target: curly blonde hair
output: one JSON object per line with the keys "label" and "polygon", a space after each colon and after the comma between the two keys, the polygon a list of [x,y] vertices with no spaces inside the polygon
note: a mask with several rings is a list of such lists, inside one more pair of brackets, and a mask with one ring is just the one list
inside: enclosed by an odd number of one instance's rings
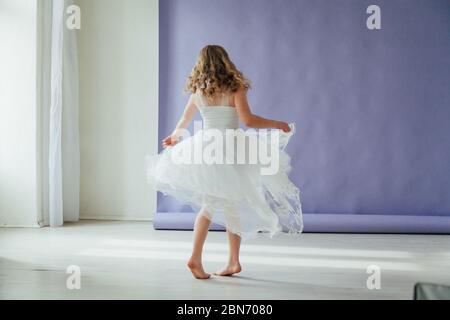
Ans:
{"label": "curly blonde hair", "polygon": [[199,92],[205,97],[210,98],[220,93],[229,92],[235,92],[242,88],[247,90],[251,88],[250,81],[246,79],[242,73],[236,67],[230,59],[228,54],[223,47],[216,45],[206,45],[200,52],[197,62],[187,80],[186,91],[193,93]]}

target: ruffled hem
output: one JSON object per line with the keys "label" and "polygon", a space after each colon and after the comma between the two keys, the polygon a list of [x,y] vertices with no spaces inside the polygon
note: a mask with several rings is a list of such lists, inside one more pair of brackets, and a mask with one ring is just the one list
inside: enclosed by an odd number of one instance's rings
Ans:
{"label": "ruffled hem", "polygon": [[[258,234],[262,233],[272,237],[281,232],[296,234],[303,232],[302,212],[299,189],[290,181],[288,176],[291,169],[291,160],[289,156],[284,150],[291,135],[286,134],[281,137],[279,171],[273,175],[260,175],[260,165],[214,164],[182,164],[173,162],[172,154],[174,148],[166,149],[159,155],[147,157],[147,174],[149,182],[159,191],[189,205],[195,210],[205,209],[209,213],[208,217],[213,222],[240,236],[244,240],[255,238]],[[199,133],[180,143],[182,144],[191,143],[198,138]]]}

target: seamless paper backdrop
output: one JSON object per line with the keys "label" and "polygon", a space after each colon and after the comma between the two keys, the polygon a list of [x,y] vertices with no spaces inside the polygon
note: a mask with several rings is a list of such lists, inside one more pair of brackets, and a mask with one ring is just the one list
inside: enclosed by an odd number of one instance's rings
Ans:
{"label": "seamless paper backdrop", "polygon": [[[248,100],[256,114],[297,123],[298,132],[288,148],[293,160],[292,180],[300,187],[304,213],[450,216],[450,0],[392,0],[388,1],[326,0],[188,0],[160,0],[160,92],[159,133],[161,139],[171,132],[188,98],[182,91],[200,49],[207,44],[223,44],[237,65],[254,84]],[[382,30],[372,31],[366,28],[367,7],[372,4],[380,5],[382,17]],[[159,196],[158,212],[176,212],[190,210],[170,198]]]}

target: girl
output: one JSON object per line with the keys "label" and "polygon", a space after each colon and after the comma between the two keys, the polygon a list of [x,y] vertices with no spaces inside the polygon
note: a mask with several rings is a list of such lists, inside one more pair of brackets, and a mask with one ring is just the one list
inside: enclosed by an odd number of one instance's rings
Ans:
{"label": "girl", "polygon": [[[284,149],[289,139],[293,134],[294,128],[285,122],[267,119],[253,114],[247,101],[247,92],[250,88],[249,82],[232,62],[224,48],[216,45],[208,45],[201,50],[197,63],[188,79],[186,88],[191,94],[182,116],[171,135],[163,140],[164,151],[149,164],[149,177],[156,185],[157,190],[191,204],[198,212],[194,227],[194,239],[192,255],[187,264],[196,279],[209,279],[211,274],[205,272],[202,265],[202,249],[212,221],[226,227],[229,244],[229,255],[228,264],[214,275],[229,276],[241,272],[239,257],[241,238],[250,238],[260,232],[266,232],[273,236],[284,229],[293,233],[302,232],[302,213],[298,188],[289,179],[290,159]],[[261,164],[237,164],[233,161],[217,161],[209,164],[194,162],[178,161],[186,150],[194,154],[200,152],[195,147],[199,143],[204,145],[211,137],[207,130],[223,132],[232,129],[247,137],[256,137],[239,129],[239,120],[248,127],[260,129],[267,128],[279,130],[280,146],[278,150],[279,168],[275,174],[261,175]],[[203,118],[203,128],[193,136],[179,140],[185,135],[185,131],[192,121],[198,110]],[[235,160],[235,153],[225,141],[222,145],[226,160]],[[260,135],[256,135],[258,141],[270,146],[272,142]]]}

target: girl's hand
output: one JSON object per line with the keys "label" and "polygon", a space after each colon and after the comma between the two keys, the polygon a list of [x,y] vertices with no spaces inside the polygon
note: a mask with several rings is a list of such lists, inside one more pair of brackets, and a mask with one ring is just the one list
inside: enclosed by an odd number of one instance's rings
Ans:
{"label": "girl's hand", "polygon": [[280,121],[279,122],[277,126],[277,129],[279,129],[286,133],[288,133],[292,130],[291,129],[288,123]]}
{"label": "girl's hand", "polygon": [[167,148],[176,145],[178,141],[178,139],[175,135],[171,135],[162,140],[162,144],[163,148]]}

